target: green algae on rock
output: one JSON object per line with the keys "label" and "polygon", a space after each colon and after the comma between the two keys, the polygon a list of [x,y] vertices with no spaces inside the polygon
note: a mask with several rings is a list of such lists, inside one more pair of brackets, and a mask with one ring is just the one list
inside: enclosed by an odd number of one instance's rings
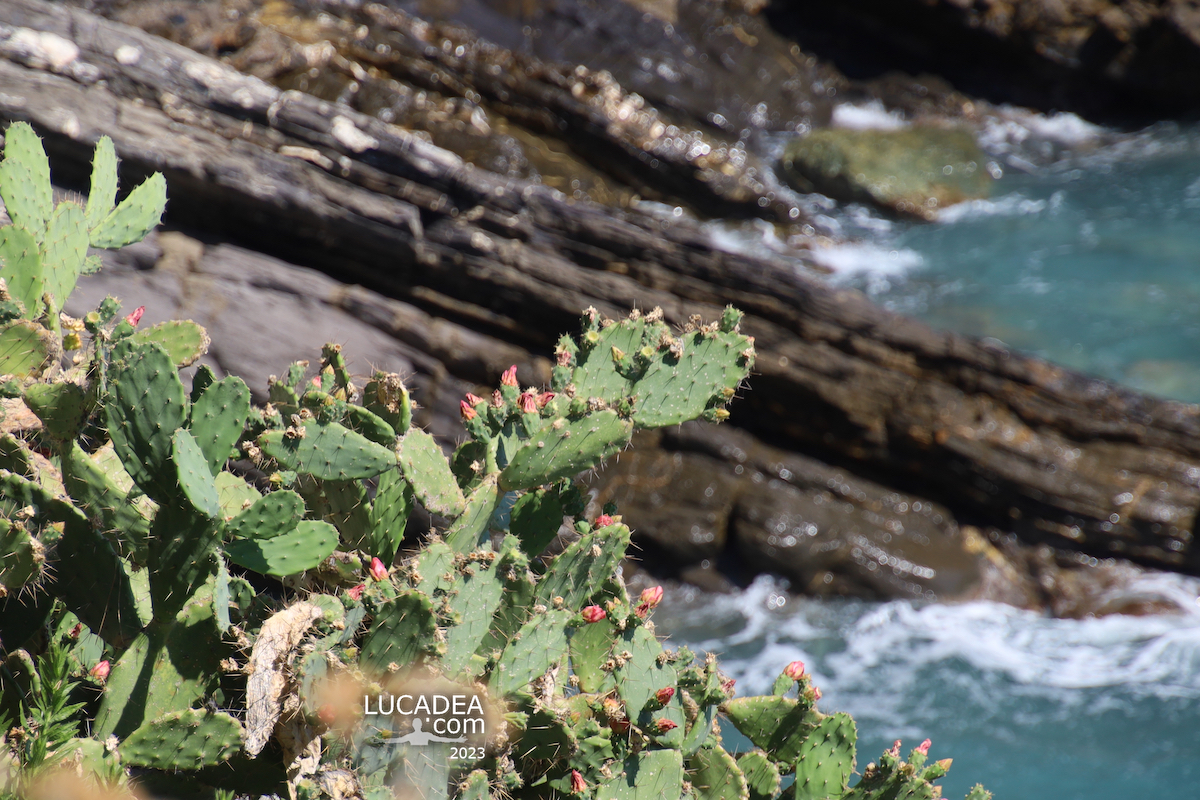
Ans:
{"label": "green algae on rock", "polygon": [[959,129],[914,127],[901,130],[818,130],[789,144],[782,159],[783,171],[789,183],[802,192],[820,192],[841,200],[867,202],[903,215],[931,220],[938,209],[965,200],[987,197],[992,179],[984,166],[986,157],[969,132]]}

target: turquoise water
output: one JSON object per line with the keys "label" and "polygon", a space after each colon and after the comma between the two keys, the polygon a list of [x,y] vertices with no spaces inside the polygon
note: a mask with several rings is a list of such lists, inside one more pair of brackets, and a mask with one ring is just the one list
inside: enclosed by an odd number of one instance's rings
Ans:
{"label": "turquoise water", "polygon": [[1009,167],[989,200],[948,208],[934,225],[883,225],[874,246],[888,250],[873,269],[854,279],[886,307],[925,319],[934,326],[997,339],[1011,347],[1161,396],[1200,402],[1200,152],[1196,132],[1171,129],[1126,138],[1024,173]]}
{"label": "turquoise water", "polygon": [[723,667],[738,680],[739,693],[764,693],[787,662],[802,658],[823,693],[821,710],[852,712],[859,726],[859,770],[900,737],[906,752],[927,737],[932,739],[931,758],[953,758],[951,773],[941,781],[946,798],[961,798],[975,782],[983,782],[999,800],[1118,800],[1197,797],[1200,774],[1200,580],[1160,575],[1145,577],[1136,590],[1179,603],[1180,614],[1140,618],[1119,616],[1086,620],[1059,620],[993,603],[915,606],[910,603],[819,602],[788,597],[780,583],[763,577],[737,598],[678,593],[656,612],[656,624],[677,643],[721,653]]}

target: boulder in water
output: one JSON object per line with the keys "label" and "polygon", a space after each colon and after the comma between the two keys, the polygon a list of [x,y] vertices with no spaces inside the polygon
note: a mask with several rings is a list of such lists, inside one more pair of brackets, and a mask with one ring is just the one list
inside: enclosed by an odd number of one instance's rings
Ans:
{"label": "boulder in water", "polygon": [[939,208],[966,200],[987,197],[992,179],[985,167],[986,158],[969,132],[959,129],[915,127],[899,130],[854,130],[828,129],[818,130],[793,142],[785,149],[783,171],[789,183],[802,192],[819,192],[841,200],[867,202],[903,215],[931,219]]}

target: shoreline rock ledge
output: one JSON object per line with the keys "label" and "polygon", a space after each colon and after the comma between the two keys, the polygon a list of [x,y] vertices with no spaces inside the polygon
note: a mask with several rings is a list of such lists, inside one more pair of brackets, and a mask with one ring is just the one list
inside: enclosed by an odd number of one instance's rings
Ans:
{"label": "shoreline rock ledge", "polygon": [[[658,443],[664,453],[697,453],[708,472],[757,472],[760,482],[733,488],[725,529],[737,546],[731,552],[757,570],[780,560],[752,543],[815,525],[823,543],[851,535],[847,521],[860,519],[872,558],[820,556],[796,544],[799,582],[893,596],[924,596],[932,587],[884,576],[933,568],[953,596],[956,570],[968,597],[992,563],[1019,591],[1036,572],[1026,556],[1043,546],[1082,552],[1084,560],[1128,559],[1153,567],[1200,575],[1200,551],[1192,538],[1200,499],[1200,408],[1150,398],[984,342],[941,332],[877,308],[860,294],[831,287],[780,256],[750,257],[717,249],[701,224],[684,217],[578,201],[543,184],[474,167],[422,137],[345,105],[278,88],[160,37],[70,7],[35,0],[7,0],[0,9],[0,123],[29,120],[44,137],[58,174],[77,190],[99,135],[112,136],[130,182],[152,169],[167,175],[174,239],[93,280],[135,305],[167,294],[209,326],[218,358],[230,370],[312,356],[305,337],[353,319],[359,359],[410,363],[428,424],[440,435],[450,434],[460,393],[494,383],[513,362],[524,385],[545,382],[555,339],[590,305],[611,316],[659,306],[674,325],[696,314],[713,319],[728,302],[747,312],[743,330],[756,337],[759,370],[733,409],[732,429],[688,429]],[[923,537],[960,542],[932,566],[900,545]],[[275,336],[259,337],[247,320],[268,321],[266,297],[290,323]],[[70,44],[53,59],[29,44],[46,40]],[[739,451],[784,467],[766,469],[737,461]],[[1005,550],[1017,537],[1034,550]],[[255,387],[266,375],[248,374]]]}

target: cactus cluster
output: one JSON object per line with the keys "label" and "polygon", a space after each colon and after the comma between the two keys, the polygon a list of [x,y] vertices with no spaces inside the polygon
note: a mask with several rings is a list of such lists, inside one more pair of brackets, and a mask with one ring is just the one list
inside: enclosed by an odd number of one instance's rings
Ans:
{"label": "cactus cluster", "polygon": [[[816,711],[819,691],[791,664],[769,697],[737,698],[713,659],[663,647],[651,620],[661,587],[630,597],[620,575],[631,532],[613,507],[591,520],[573,477],[627,446],[633,431],[703,417],[717,421],[754,362],[753,341],[739,332],[739,312],[670,330],[658,310],[614,321],[587,310],[580,339],[562,338],[550,388],[520,388],[512,367],[488,399],[468,394],[460,408],[469,437],[449,459],[430,435],[412,423],[412,402],[399,375],[378,374],[356,387],[339,346],[327,344],[315,369],[304,361],[269,381],[268,403],[255,408],[245,382],[197,367],[188,388],[178,371],[204,353],[208,338],[196,324],[172,322],[139,331],[141,309],[123,318],[113,298],[79,322],[56,311],[86,263],[86,246],[118,246],[146,232],[162,211],[161,178],[153,178],[115,207],[116,160],[106,139],[98,146],[88,207],[51,208],[46,160],[31,130],[16,124],[8,132],[0,186],[14,226],[4,229],[0,271],[13,293],[0,301],[11,312],[0,338],[49,343],[37,366],[15,350],[4,371],[6,392],[39,420],[0,435],[0,719],[20,735],[0,740],[0,799],[28,793],[38,780],[72,776],[123,792],[132,781],[161,796],[197,792],[381,799],[401,790],[429,798],[548,797],[714,799],[935,797],[945,761],[926,767],[924,746],[902,763],[896,749],[865,769],[853,789],[855,730],[849,716]],[[469,696],[488,724],[453,761],[445,737],[431,744],[394,728],[393,717],[366,719],[363,699],[414,685]],[[434,533],[423,543],[406,538],[409,516],[420,505],[434,521]],[[736,756],[721,744],[724,717],[756,745]]]}

